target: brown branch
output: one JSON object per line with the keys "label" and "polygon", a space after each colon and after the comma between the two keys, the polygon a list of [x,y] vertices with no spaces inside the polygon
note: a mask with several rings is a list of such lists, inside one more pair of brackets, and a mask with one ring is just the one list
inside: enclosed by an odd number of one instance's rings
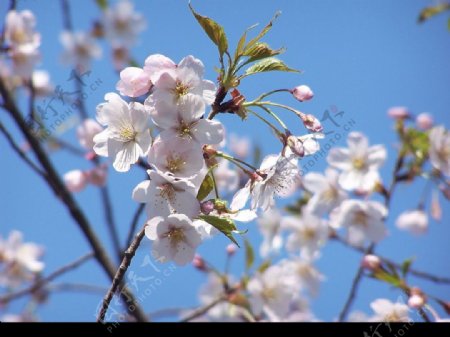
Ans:
{"label": "brown branch", "polygon": [[11,135],[8,132],[2,123],[0,121],[0,130],[5,136],[5,137],[11,146],[12,148],[29,167],[37,174],[47,181],[49,179],[48,178],[44,172],[35,164],[31,161],[15,142]]}
{"label": "brown branch", "polygon": [[4,305],[15,299],[22,297],[28,294],[32,294],[41,288],[46,284],[50,282],[59,276],[67,272],[76,268],[93,257],[95,255],[91,252],[64,266],[55,271],[46,277],[36,280],[34,284],[22,290],[12,293],[6,295],[0,298],[0,304]]}
{"label": "brown branch", "polygon": [[[430,273],[411,268],[407,271],[412,275],[438,283],[450,284],[450,278],[446,277],[437,276]],[[363,253],[365,252],[363,248],[357,247],[350,245],[342,238],[334,234],[331,238],[334,240],[339,242],[346,246],[355,250]],[[377,255],[383,262],[387,263],[400,270],[402,269],[402,265],[385,257],[381,256],[377,254]]]}
{"label": "brown branch", "polygon": [[145,204],[140,204],[136,210],[133,217],[129,230],[126,241],[125,248],[130,246],[132,240],[140,217],[145,208]]}
{"label": "brown branch", "polygon": [[223,295],[217,298],[210,303],[206,305],[195,310],[187,316],[182,319],[181,322],[188,322],[205,314],[211,309],[228,298],[228,294],[223,294]]}
{"label": "brown branch", "polygon": [[131,261],[135,254],[144,236],[146,224],[139,233],[135,237],[128,249],[124,252],[124,256],[121,263],[119,268],[115,274],[110,288],[106,294],[103,300],[102,306],[99,313],[97,318],[97,322],[103,322],[110,303],[114,295],[117,291],[120,285],[123,284],[123,278],[127,270],[131,263]]}
{"label": "brown branch", "polygon": [[[0,77],[0,92],[4,101],[4,106],[14,120],[29,143],[42,167],[45,171],[48,177],[48,183],[58,198],[62,201],[81,230],[95,253],[95,257],[111,280],[114,278],[115,268],[107,253],[78,204],[67,189],[38,140],[28,128],[28,127],[5,85]],[[136,307],[131,313],[138,321],[145,321],[146,317],[144,311],[139,307],[132,294],[126,288],[121,293],[121,297],[126,303],[132,301]]]}
{"label": "brown branch", "polygon": [[106,288],[104,287],[90,284],[76,283],[60,283],[56,284],[49,284],[47,287],[49,291],[72,291],[92,293],[99,294],[99,293],[104,294],[106,290]]}
{"label": "brown branch", "polygon": [[[352,284],[350,292],[348,297],[345,303],[343,308],[340,313],[338,317],[338,321],[340,322],[344,321],[356,296],[356,293],[363,275],[364,270],[362,266],[360,265],[354,278]],[[373,250],[375,246],[373,243],[365,250],[365,254],[370,254]]]}

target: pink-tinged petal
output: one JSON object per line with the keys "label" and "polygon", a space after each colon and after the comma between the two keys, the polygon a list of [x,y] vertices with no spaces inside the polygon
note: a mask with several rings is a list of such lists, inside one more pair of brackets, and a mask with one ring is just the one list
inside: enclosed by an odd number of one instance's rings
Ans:
{"label": "pink-tinged petal", "polygon": [[133,142],[129,142],[124,144],[123,144],[122,148],[118,151],[116,155],[113,163],[113,167],[119,172],[127,172],[130,168],[130,166],[138,161],[140,154],[137,144]]}
{"label": "pink-tinged petal", "polygon": [[361,227],[354,226],[350,226],[347,230],[347,241],[353,246],[358,247],[362,247],[364,243],[367,238],[367,233],[360,228]]}
{"label": "pink-tinged petal", "polygon": [[144,131],[140,133],[139,133],[136,138],[136,144],[139,146],[140,150],[140,156],[144,156],[147,155],[150,149],[151,145],[151,136],[149,131]]}
{"label": "pink-tinged petal", "polygon": [[[146,100],[144,104],[146,109],[150,115],[152,120],[155,125],[164,130],[166,129],[175,128],[178,124],[178,115],[176,107],[172,102],[172,98],[166,91],[161,91],[156,93],[151,96]],[[158,98],[152,96],[159,96]]]}
{"label": "pink-tinged petal", "polygon": [[85,172],[87,177],[87,181],[91,184],[97,186],[104,186],[106,182],[107,176],[107,170],[106,166],[101,165],[94,168],[90,170]]}
{"label": "pink-tinged petal", "polygon": [[206,104],[211,105],[215,101],[216,95],[216,88],[215,84],[211,81],[207,80],[203,80],[201,85],[203,92],[202,96],[206,103]]}
{"label": "pink-tinged petal", "polygon": [[160,54],[153,54],[148,57],[145,61],[144,71],[148,73],[153,84],[157,82],[162,72],[170,70],[174,70],[176,68],[176,64],[172,60],[165,56]]}
{"label": "pink-tinged petal", "polygon": [[370,169],[377,169],[381,166],[382,166],[385,160],[386,160],[387,154],[385,147],[382,145],[373,145],[375,146],[371,146],[368,150],[368,154],[367,163]]}
{"label": "pink-tinged petal", "polygon": [[381,241],[386,236],[387,232],[383,222],[378,219],[374,219],[369,224],[367,230],[367,237],[369,240],[377,243]]}
{"label": "pink-tinged petal", "polygon": [[230,209],[234,211],[235,210],[239,210],[245,207],[245,205],[247,202],[250,195],[250,183],[251,182],[247,183],[245,187],[244,187],[238,191],[236,193],[234,196],[230,205]]}
{"label": "pink-tinged petal", "polygon": [[328,187],[327,179],[321,174],[314,172],[313,173],[309,173],[305,175],[302,181],[304,187],[309,191],[313,193],[316,193]]}
{"label": "pink-tinged petal", "polygon": [[96,154],[100,156],[108,157],[109,155],[108,145],[109,141],[109,131],[106,129],[101,132],[95,135],[93,139],[94,145],[93,149]]}
{"label": "pink-tinged petal", "polygon": [[118,94],[110,92],[106,94],[104,98],[107,102],[97,105],[96,118],[102,125],[117,124],[129,115],[128,109],[128,105]]}
{"label": "pink-tinged petal", "polygon": [[140,203],[146,203],[150,200],[151,196],[149,192],[150,184],[150,180],[145,180],[138,184],[134,189],[132,193],[132,199]]}
{"label": "pink-tinged petal", "polygon": [[142,68],[134,67],[127,67],[120,72],[120,81],[117,83],[116,88],[121,94],[131,97],[138,97],[145,94],[149,91],[151,86],[151,82],[149,76]]}
{"label": "pink-tinged petal", "polygon": [[199,96],[191,94],[188,94],[182,97],[181,97],[178,103],[178,110],[179,116],[182,121],[189,124],[201,118],[205,111],[205,104],[203,100]]}
{"label": "pink-tinged petal", "polygon": [[200,119],[195,125],[192,129],[191,132],[196,140],[201,144],[218,144],[223,140],[224,136],[224,130],[223,125],[218,121],[212,120]]}
{"label": "pink-tinged petal", "polygon": [[378,171],[376,170],[369,170],[369,171],[363,174],[362,178],[358,187],[356,188],[365,192],[370,191],[374,188],[377,182],[380,181],[380,176]]}
{"label": "pink-tinged petal", "polygon": [[276,165],[280,155],[276,154],[270,154],[272,155],[267,155],[263,160],[260,166],[260,170],[268,170],[272,168]]}
{"label": "pink-tinged petal", "polygon": [[152,249],[157,256],[158,260],[159,261],[163,263],[169,261],[167,260],[172,260],[172,259],[174,255],[174,250],[170,242],[167,238],[159,238],[154,241],[152,245]]}
{"label": "pink-tinged petal", "polygon": [[364,180],[365,176],[363,172],[355,170],[349,170],[351,171],[346,171],[342,172],[339,178],[339,184],[343,189],[348,190],[354,190],[360,188],[364,185],[364,187],[367,187],[368,183],[364,184],[366,182],[371,182],[368,180]]}
{"label": "pink-tinged petal", "polygon": [[349,150],[345,148],[334,148],[332,149],[331,149],[327,157],[327,161],[332,167],[346,171],[351,169],[352,165],[350,157]]}
{"label": "pink-tinged petal", "polygon": [[240,210],[233,218],[233,220],[240,222],[248,222],[252,221],[257,218],[257,215],[255,211],[249,210]]}
{"label": "pink-tinged petal", "polygon": [[176,88],[176,84],[177,79],[176,76],[173,72],[163,72],[159,77],[158,81],[154,82],[155,90],[161,90],[170,91]]}
{"label": "pink-tinged petal", "polygon": [[178,65],[178,69],[182,69],[186,68],[191,69],[196,73],[199,78],[203,77],[204,73],[204,66],[201,60],[200,60],[196,58],[191,55],[189,55],[182,59]]}
{"label": "pink-tinged petal", "polygon": [[71,192],[76,193],[81,191],[86,187],[87,181],[85,173],[80,170],[72,170],[63,175],[63,179],[67,189]]}
{"label": "pink-tinged petal", "polygon": [[154,217],[147,222],[147,226],[145,228],[145,233],[146,237],[150,239],[150,240],[154,240],[158,239],[157,230],[158,225],[165,220],[163,219],[165,218],[158,216],[156,217]]}
{"label": "pink-tinged petal", "polygon": [[352,157],[358,157],[356,158],[364,157],[367,151],[368,147],[368,141],[367,137],[363,134],[359,132],[351,132],[348,136],[347,141],[349,148],[350,152],[352,155]]}
{"label": "pink-tinged petal", "polygon": [[185,242],[181,242],[176,245],[176,250],[173,259],[176,264],[180,266],[186,265],[192,261],[195,255],[195,250],[186,243]]}

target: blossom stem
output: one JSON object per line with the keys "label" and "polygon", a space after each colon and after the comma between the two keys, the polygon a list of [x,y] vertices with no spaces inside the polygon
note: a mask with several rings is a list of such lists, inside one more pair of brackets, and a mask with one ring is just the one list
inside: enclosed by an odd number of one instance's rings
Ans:
{"label": "blossom stem", "polygon": [[195,310],[190,314],[182,319],[181,322],[188,322],[205,314],[211,309],[220,303],[226,300],[227,298],[227,294],[223,294],[208,304]]}
{"label": "blossom stem", "polygon": [[275,93],[282,92],[291,92],[291,90],[289,89],[276,89],[263,94],[257,97],[254,101],[255,102],[259,102],[263,99]]}
{"label": "blossom stem", "polygon": [[213,170],[209,170],[211,171],[209,172],[213,182],[215,195],[217,199],[221,199],[220,198],[217,186],[216,181]]}
{"label": "blossom stem", "polygon": [[13,293],[8,294],[4,297],[0,297],[0,304],[4,305],[15,299],[22,297],[29,294],[32,294],[56,278],[65,273],[76,268],[93,257],[94,253],[90,253],[86,254],[74,261],[60,268],[49,275],[47,277],[36,280],[36,282],[27,288],[21,290]]}
{"label": "blossom stem", "polygon": [[259,119],[263,121],[266,124],[279,136],[282,134],[275,126],[263,117],[254,111],[250,109],[247,109],[247,111],[251,113]]}
{"label": "blossom stem", "polygon": [[[138,234],[137,234],[127,250],[125,252],[121,263],[114,277],[110,288],[105,296],[103,300],[102,306],[99,313],[97,317],[97,322],[103,322],[110,303],[119,286],[123,283],[123,278],[127,270],[130,265],[133,258],[144,236],[146,224]],[[133,307],[137,304],[133,302]]]}
{"label": "blossom stem", "polygon": [[282,126],[285,131],[288,130],[288,129],[285,123],[271,110],[264,105],[271,105],[269,104],[265,104],[268,102],[247,102],[249,103],[244,103],[244,106],[256,106],[262,109],[268,113],[270,115],[277,120],[278,123]]}
{"label": "blossom stem", "polygon": [[224,153],[219,151],[217,151],[217,156],[228,160],[232,162],[242,169],[244,172],[248,171],[240,165],[238,164],[242,164],[250,168],[254,171],[257,171],[258,169],[252,165],[242,160]]}

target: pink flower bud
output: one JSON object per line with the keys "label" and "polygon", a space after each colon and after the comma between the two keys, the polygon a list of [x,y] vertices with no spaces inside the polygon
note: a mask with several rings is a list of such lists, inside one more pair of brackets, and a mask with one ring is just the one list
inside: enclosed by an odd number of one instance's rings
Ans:
{"label": "pink flower bud", "polygon": [[314,116],[310,114],[307,114],[302,117],[303,122],[306,128],[314,132],[320,132],[323,130],[323,126],[322,126],[320,121]]}
{"label": "pink flower bud", "polygon": [[407,108],[402,106],[400,107],[392,107],[389,109],[387,113],[389,117],[395,119],[395,120],[408,118],[410,115],[410,114]]}
{"label": "pink flower bud", "polygon": [[213,211],[215,205],[213,201],[209,200],[202,202],[200,206],[202,213],[206,214],[207,215]]}
{"label": "pink flower bud", "polygon": [[307,101],[313,98],[314,94],[313,92],[308,86],[304,85],[300,85],[291,90],[291,92],[296,99],[301,102],[306,101]]}
{"label": "pink flower bud", "polygon": [[201,256],[197,254],[196,254],[193,259],[192,263],[194,267],[201,271],[205,271],[206,270],[206,266],[205,262]]}
{"label": "pink flower bud", "polygon": [[361,266],[369,270],[374,271],[380,268],[381,265],[381,261],[379,257],[375,255],[369,254],[364,256],[361,262]]}
{"label": "pink flower bud", "polygon": [[83,121],[77,128],[76,134],[79,142],[81,146],[82,146],[88,150],[92,150],[94,145],[93,139],[96,134],[102,131],[102,127],[94,120],[89,118]]}
{"label": "pink flower bud", "polygon": [[138,97],[145,94],[149,91],[152,84],[151,83],[149,75],[141,68],[135,67],[128,67],[120,72],[120,76],[121,80],[117,83],[116,88],[123,95],[131,97]]}
{"label": "pink flower bud", "polygon": [[70,192],[74,192],[74,193],[82,191],[85,187],[87,183],[86,175],[83,171],[79,170],[72,170],[63,175],[63,179],[67,188]]}
{"label": "pink flower bud", "polygon": [[296,137],[292,135],[290,135],[287,139],[287,144],[291,150],[294,154],[300,157],[303,157],[305,154],[305,150],[302,142]]}
{"label": "pink flower bud", "polygon": [[230,244],[226,247],[226,251],[229,256],[230,254],[230,256],[235,254],[237,250],[237,246],[234,244]]}
{"label": "pink flower bud", "polygon": [[94,159],[96,157],[96,153],[92,151],[91,151],[87,153],[86,153],[84,157],[85,159],[90,161]]}
{"label": "pink flower bud", "polygon": [[106,181],[107,175],[107,168],[104,166],[98,166],[86,172],[85,172],[87,180],[90,184],[97,186],[104,186]]}
{"label": "pink flower bud", "polygon": [[433,118],[430,114],[426,113],[420,113],[416,118],[416,124],[419,129],[426,130],[430,130],[433,125]]}
{"label": "pink flower bud", "polygon": [[408,306],[415,309],[420,309],[425,304],[425,300],[424,297],[418,294],[414,294],[408,298]]}

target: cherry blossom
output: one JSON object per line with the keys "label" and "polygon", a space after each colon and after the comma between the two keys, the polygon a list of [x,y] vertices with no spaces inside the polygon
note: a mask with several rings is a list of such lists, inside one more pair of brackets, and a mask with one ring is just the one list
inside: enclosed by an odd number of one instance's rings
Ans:
{"label": "cherry blossom", "polygon": [[50,76],[48,72],[44,70],[34,70],[31,77],[32,78],[33,88],[35,92],[35,95],[40,96],[46,96],[50,95],[53,91],[54,90],[53,86],[50,81]]}
{"label": "cherry blossom", "polygon": [[32,279],[34,274],[41,272],[44,268],[44,263],[38,259],[43,255],[43,248],[31,242],[23,242],[23,234],[17,230],[10,232],[8,239],[6,241],[0,237],[0,268],[0,285],[11,286],[18,286],[23,281]]}
{"label": "cherry blossom", "polygon": [[114,158],[113,167],[120,172],[125,172],[129,170],[131,165],[137,162],[140,156],[146,155],[151,146],[151,138],[149,130],[149,117],[142,104],[135,102],[127,103],[114,93],[109,93],[105,95],[106,102],[97,106],[97,120],[103,125],[108,127],[104,130],[96,135],[93,139],[95,144],[93,149],[97,155]]}
{"label": "cherry blossom", "polygon": [[447,176],[450,176],[450,133],[446,130],[444,126],[440,125],[432,128],[429,134],[430,143],[430,147],[429,154],[431,163],[433,167],[440,171]]}
{"label": "cherry blossom", "polygon": [[291,90],[291,91],[293,95],[297,100],[301,102],[311,100],[314,96],[314,94],[312,90],[306,85],[300,85]]}
{"label": "cherry blossom", "polygon": [[5,28],[4,35],[6,42],[10,44],[13,49],[20,48],[20,47],[29,46],[33,49],[39,48],[40,42],[40,33],[35,32],[36,20],[34,14],[29,10],[24,10],[18,13],[15,9],[8,12],[5,21]]}
{"label": "cherry blossom", "polygon": [[386,234],[386,229],[384,225],[384,219],[387,215],[387,210],[385,206],[376,201],[349,200],[345,200],[338,208],[334,209],[330,215],[330,226],[337,229],[344,227],[347,229],[347,238],[349,243],[355,246],[362,246],[365,241],[378,242],[384,238]]}
{"label": "cherry blossom", "polygon": [[192,222],[185,214],[172,214],[166,217],[155,217],[148,221],[145,233],[148,238],[153,241],[153,248],[162,262],[172,260],[179,265],[185,265],[193,260],[197,246],[201,243],[201,239],[200,235],[192,224]]}
{"label": "cherry blossom", "polygon": [[96,42],[88,33],[82,32],[73,32],[65,31],[60,34],[60,41],[65,49],[62,55],[62,59],[63,63],[70,64],[74,65],[78,67],[83,71],[89,69],[89,66],[92,59],[98,59],[102,56],[102,51]]}
{"label": "cherry blossom", "polygon": [[33,46],[28,44],[16,49],[13,49],[10,53],[11,58],[13,62],[13,72],[18,76],[22,78],[27,80],[32,77],[33,71],[36,65],[40,59],[40,54],[38,50]]}
{"label": "cherry blossom", "polygon": [[88,150],[92,150],[95,144],[93,140],[94,136],[99,133],[103,130],[101,126],[94,120],[90,118],[87,118],[77,127],[76,134],[79,142],[81,146]]}
{"label": "cherry blossom", "polygon": [[64,174],[63,178],[66,188],[70,191],[74,193],[80,192],[81,191],[86,187],[88,181],[87,179],[87,175],[82,171],[78,169],[74,170],[71,170]]}
{"label": "cherry blossom", "polygon": [[134,6],[132,2],[127,0],[120,0],[114,7],[108,6],[103,13],[102,21],[105,34],[105,38],[109,41],[114,48],[128,48],[135,44],[137,36],[146,26],[146,22],[143,15],[134,11]]}
{"label": "cherry blossom", "polygon": [[230,168],[227,160],[221,158],[217,160],[218,164],[217,168],[214,171],[215,180],[219,191],[227,192],[231,192],[236,190],[239,186],[239,173],[235,170]]}
{"label": "cherry blossom", "polygon": [[426,232],[428,228],[428,216],[424,211],[420,210],[409,210],[400,214],[396,221],[396,226],[400,229],[409,231],[414,234],[418,235]]}
{"label": "cherry blossom", "polygon": [[265,258],[271,255],[279,252],[281,248],[283,243],[283,239],[281,233],[281,219],[282,221],[281,213],[276,209],[269,209],[260,215],[257,220],[259,230],[263,236],[263,241],[260,247],[260,255]]}
{"label": "cherry blossom", "polygon": [[158,101],[164,101],[170,104],[176,105],[180,98],[190,93],[201,97],[207,105],[212,104],[215,98],[215,86],[213,82],[207,80],[203,80],[204,70],[204,66],[202,62],[190,55],[182,59],[178,65],[168,58],[162,55],[156,54],[150,56],[146,59],[144,69],[150,76],[151,81],[154,85],[154,93],[147,99],[146,104],[152,106]]}
{"label": "cherry blossom", "polygon": [[325,221],[310,213],[306,212],[302,212],[301,216],[289,216],[283,217],[281,224],[282,228],[289,231],[290,233],[287,239],[286,246],[287,250],[294,253],[299,251],[302,257],[306,259],[312,259],[316,257],[320,248],[327,241],[329,233],[328,226]]}
{"label": "cherry blossom", "polygon": [[373,310],[375,314],[371,319],[371,321],[386,322],[407,322],[410,320],[409,315],[409,309],[407,305],[402,303],[396,302],[392,302],[387,299],[380,298],[372,302],[370,305]]}
{"label": "cherry blossom", "polygon": [[347,197],[347,194],[341,190],[338,184],[338,171],[329,168],[325,171],[325,175],[313,172],[304,176],[302,183],[306,190],[313,194],[307,205],[308,209],[313,213],[318,215],[322,215],[330,211],[337,206]]}
{"label": "cherry blossom", "polygon": [[167,216],[173,213],[179,213],[187,215],[192,218],[197,217],[200,211],[200,206],[196,196],[196,190],[194,185],[189,181],[175,178],[157,170],[151,170],[147,171],[151,180],[146,180],[138,184],[133,191],[132,196],[135,201],[145,203],[148,217],[159,216]]}
{"label": "cherry blossom", "polygon": [[148,93],[152,85],[149,75],[141,68],[135,67],[127,67],[120,72],[120,81],[117,83],[116,88],[121,94],[131,97],[138,97],[147,93]]}
{"label": "cherry blossom", "polygon": [[341,187],[347,190],[353,190],[370,191],[380,179],[378,170],[384,162],[386,158],[386,151],[383,145],[377,145],[369,147],[367,138],[362,133],[356,132],[351,132],[348,136],[347,141],[349,148],[335,148],[331,149],[327,158],[328,163],[333,167],[342,171],[338,180]]}
{"label": "cherry blossom", "polygon": [[319,290],[320,284],[324,279],[324,277],[313,265],[311,260],[305,260],[305,259],[296,257],[297,258],[286,259],[282,260],[279,264],[283,270],[286,277],[285,281],[293,287],[297,287],[301,289],[306,290],[312,296],[316,296]]}

